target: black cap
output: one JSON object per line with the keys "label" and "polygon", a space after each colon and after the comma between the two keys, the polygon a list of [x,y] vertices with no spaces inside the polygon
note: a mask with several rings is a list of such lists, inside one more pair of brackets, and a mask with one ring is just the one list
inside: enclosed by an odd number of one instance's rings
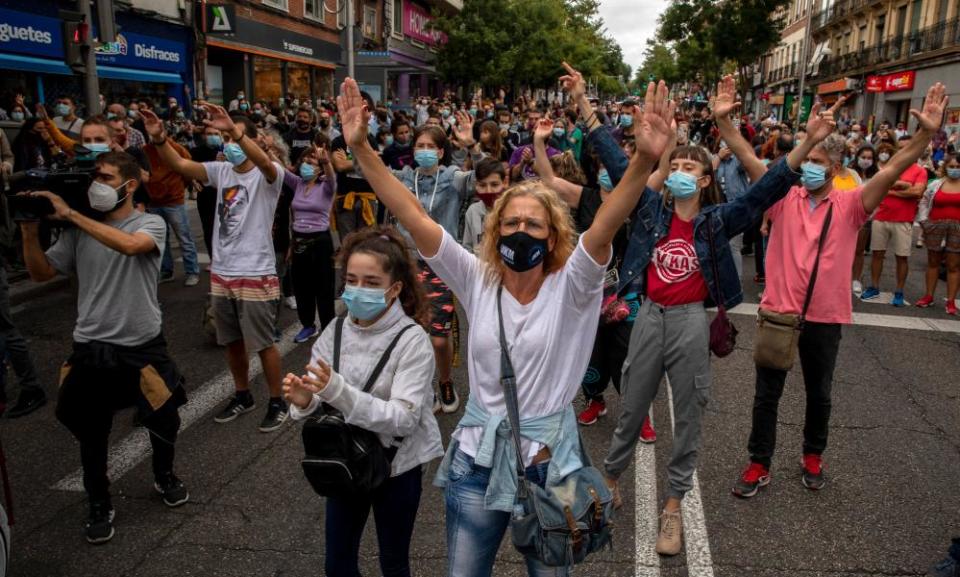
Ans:
{"label": "black cap", "polygon": [[637,101],[631,98],[624,100],[621,104],[621,106],[626,106],[633,107],[637,106]]}

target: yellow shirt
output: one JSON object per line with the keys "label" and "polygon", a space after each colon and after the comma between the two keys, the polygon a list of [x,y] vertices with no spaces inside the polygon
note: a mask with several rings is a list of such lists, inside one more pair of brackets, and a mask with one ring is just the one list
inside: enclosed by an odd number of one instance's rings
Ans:
{"label": "yellow shirt", "polygon": [[832,183],[834,189],[842,191],[849,191],[861,186],[862,182],[858,174],[854,171],[848,168],[843,168],[841,173],[834,177]]}

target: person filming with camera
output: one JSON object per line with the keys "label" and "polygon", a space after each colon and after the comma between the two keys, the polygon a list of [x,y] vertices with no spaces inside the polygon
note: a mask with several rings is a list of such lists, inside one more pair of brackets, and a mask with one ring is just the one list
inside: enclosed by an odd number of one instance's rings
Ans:
{"label": "person filming with camera", "polygon": [[166,238],[166,225],[161,217],[134,210],[133,194],[140,184],[141,168],[133,157],[122,151],[109,151],[96,156],[94,179],[86,193],[89,211],[78,202],[70,204],[50,191],[21,192],[21,202],[47,206],[48,218],[65,223],[58,241],[44,253],[39,242],[38,220],[21,221],[25,263],[32,280],[39,283],[53,278],[57,273],[76,276],[78,285],[78,317],[73,336],[73,352],[61,369],[57,417],[79,441],[84,485],[89,501],[89,516],[85,526],[86,539],[93,544],[104,543],[114,537],[113,514],[107,472],[108,442],[114,411],[136,405],[141,424],[149,431],[155,487],[166,505],[173,508],[189,501],[188,491],[173,472],[174,446],[180,425],[178,408],[186,402],[182,376],[167,353],[157,295],[157,279]]}

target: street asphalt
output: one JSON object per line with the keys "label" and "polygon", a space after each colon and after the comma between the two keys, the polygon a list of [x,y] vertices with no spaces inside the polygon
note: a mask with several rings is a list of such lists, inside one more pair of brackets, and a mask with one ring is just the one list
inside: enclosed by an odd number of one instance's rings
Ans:
{"label": "street asphalt", "polygon": [[[691,517],[703,516],[696,543],[674,558],[658,558],[652,551],[649,511],[662,505],[671,440],[669,399],[663,386],[653,411],[659,437],[647,468],[627,470],[622,481],[625,505],[617,515],[614,547],[594,555],[572,573],[591,577],[639,575],[745,577],[818,577],[921,576],[944,555],[952,537],[960,534],[960,322],[919,330],[859,324],[845,328],[833,388],[834,409],[826,458],[827,487],[811,493],[800,484],[800,457],[804,409],[803,383],[798,366],[789,376],[779,419],[779,443],[770,485],[752,500],[737,500],[729,491],[746,462],[754,383],[752,316],[732,316],[740,332],[737,350],[728,358],[713,361],[713,380],[698,474],[702,510],[687,503]],[[166,509],[153,489],[149,457],[133,452],[134,465],[113,481],[116,537],[104,546],[88,546],[81,531],[87,508],[83,493],[53,487],[79,470],[78,444],[55,419],[53,402],[26,418],[0,421],[14,503],[11,575],[24,577],[133,576],[267,577],[324,575],[324,502],[311,491],[300,470],[300,429],[292,422],[270,435],[256,431],[266,405],[266,386],[259,376],[253,386],[259,408],[229,424],[215,424],[211,408],[181,432],[177,445],[177,472],[190,488],[191,502],[177,509]],[[178,261],[176,282],[159,287],[169,351],[186,376],[192,398],[227,398],[224,352],[209,343],[200,327],[209,274],[195,288],[182,287],[183,271]],[[32,297],[14,308],[14,320],[28,340],[44,385],[54,399],[58,367],[69,353],[76,301],[70,285]],[[432,577],[446,574],[443,496],[431,483],[435,462],[425,471],[423,495],[411,552],[413,575]],[[602,461],[620,409],[612,386],[607,394],[609,414],[596,425],[580,429],[595,464]],[[943,282],[935,310],[855,302],[857,313],[954,321],[942,311]],[[494,573],[498,576],[525,576],[524,565],[506,537]],[[365,575],[379,575],[372,516],[362,546],[361,569]],[[920,296],[926,251],[914,250],[906,297],[913,302]],[[309,344],[287,345],[282,370],[301,371],[309,357]],[[116,414],[112,440],[119,445],[135,434],[132,408]],[[289,334],[300,327],[294,311],[283,309],[280,326]],[[446,443],[460,415],[440,415],[438,419]],[[756,303],[759,290],[750,277],[745,282],[747,302]],[[456,385],[465,397],[467,377],[463,365],[455,370]],[[8,396],[16,398],[16,377],[8,371]],[[745,276],[753,277],[753,257],[744,258]],[[883,281],[889,289],[894,262],[889,260]],[[198,218],[191,202],[195,238],[200,239]]]}

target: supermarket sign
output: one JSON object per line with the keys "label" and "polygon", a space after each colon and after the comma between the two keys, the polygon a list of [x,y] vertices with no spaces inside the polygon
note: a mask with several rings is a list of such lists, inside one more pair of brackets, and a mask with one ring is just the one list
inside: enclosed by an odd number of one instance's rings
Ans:
{"label": "supermarket sign", "polygon": [[914,70],[899,73],[875,76],[868,76],[866,90],[873,93],[906,91],[914,88],[916,74]]}

